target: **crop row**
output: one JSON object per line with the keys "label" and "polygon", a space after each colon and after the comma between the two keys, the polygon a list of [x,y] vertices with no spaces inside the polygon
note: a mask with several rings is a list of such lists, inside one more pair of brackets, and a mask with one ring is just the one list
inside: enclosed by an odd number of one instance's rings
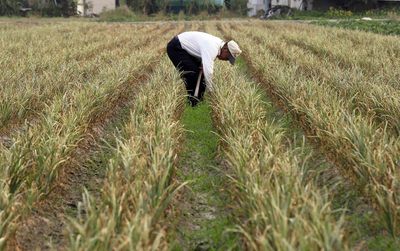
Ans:
{"label": "crop row", "polygon": [[113,150],[106,166],[107,176],[101,195],[101,199],[96,200],[86,192],[82,208],[86,215],[79,215],[78,220],[73,220],[71,232],[71,250],[108,250],[112,249],[125,250],[165,250],[168,246],[166,235],[166,224],[162,223],[166,208],[170,199],[179,186],[170,182],[176,160],[176,155],[183,129],[178,120],[185,104],[184,93],[179,77],[165,56],[151,76],[148,82],[140,88],[132,108],[129,122],[125,125],[123,131],[116,136],[117,145]]}
{"label": "crop row", "polygon": [[[311,137],[319,141],[320,145],[327,155],[337,163],[343,175],[351,180],[356,188],[365,195],[373,200],[378,207],[389,232],[394,236],[399,233],[398,222],[400,218],[398,172],[400,161],[400,141],[384,128],[377,127],[370,118],[366,117],[354,110],[348,110],[350,99],[341,96],[330,87],[322,83],[317,79],[310,78],[308,74],[304,74],[298,70],[299,66],[287,64],[278,57],[262,43],[255,45],[254,39],[232,29],[223,29],[229,31],[229,35],[238,39],[246,52],[245,56],[254,73],[265,85],[273,97],[294,115]],[[265,43],[267,43],[270,35],[266,35]]]}
{"label": "crop row", "polygon": [[[140,80],[158,59],[158,51],[164,48],[155,41],[152,41],[144,46],[136,49],[134,54],[127,46],[125,51],[116,52],[116,61],[105,64],[99,65],[98,73],[91,76],[83,82],[75,82],[76,88],[71,88],[54,98],[51,103],[46,106],[38,120],[33,127],[29,127],[24,131],[19,132],[13,139],[13,143],[11,147],[0,146],[0,175],[1,195],[3,208],[0,221],[3,225],[0,231],[1,238],[8,239],[13,232],[17,218],[22,217],[34,206],[36,202],[44,198],[55,186],[63,167],[67,167],[80,143],[87,135],[91,126],[103,116],[110,112],[124,95],[133,90]],[[166,39],[172,36],[174,32],[169,31],[161,36]]]}
{"label": "crop row", "polygon": [[391,37],[358,32],[351,32],[334,29],[330,29],[298,24],[278,24],[272,25],[255,25],[252,27],[257,27],[261,33],[267,34],[265,27],[269,28],[274,27],[272,35],[281,41],[284,40],[288,43],[296,46],[300,49],[306,50],[311,53],[345,70],[348,69],[356,70],[357,73],[371,80],[376,80],[381,85],[388,85],[398,90],[400,76],[397,69],[400,65],[399,54],[400,56],[400,48],[395,38]]}
{"label": "crop row", "polygon": [[[382,79],[382,74],[371,76],[365,75],[358,67],[340,67],[337,63],[333,63],[323,57],[319,57],[288,42],[286,36],[271,36],[261,35],[262,31],[258,28],[243,28],[239,29],[267,47],[274,55],[285,63],[281,66],[292,65],[298,67],[299,74],[302,74],[332,88],[337,91],[339,95],[348,99],[349,110],[358,110],[373,120],[382,127],[388,127],[393,130],[396,135],[400,135],[400,92],[395,88],[385,83]],[[296,41],[301,39],[301,32],[291,34],[292,37],[296,37]]]}
{"label": "crop row", "polygon": [[341,220],[336,220],[327,195],[327,190],[321,189],[314,182],[308,178],[308,160],[310,152],[304,145],[297,145],[292,142],[292,134],[287,127],[285,119],[274,119],[268,115],[271,109],[271,104],[265,102],[257,85],[249,81],[238,69],[224,66],[218,69],[219,74],[215,81],[215,91],[212,96],[212,104],[214,120],[223,143],[224,154],[228,162],[229,167],[228,174],[234,188],[234,195],[238,200],[235,208],[239,214],[238,218],[243,220],[235,230],[242,234],[246,248],[250,250],[346,250],[346,245],[343,239],[343,229]]}
{"label": "crop row", "polygon": [[[8,84],[1,86],[0,130],[9,123],[23,120],[28,115],[33,115],[41,110],[53,99],[72,89],[79,88],[79,85],[85,82],[91,76],[99,73],[103,65],[108,65],[112,68],[112,62],[129,55],[130,51],[138,47],[149,39],[151,35],[141,35],[134,39],[130,36],[137,34],[133,32],[119,35],[117,39],[112,34],[105,37],[99,46],[93,45],[94,47],[80,48],[78,42],[74,39],[70,39],[74,45],[68,46],[57,53],[46,54],[42,56],[36,51],[31,53],[27,56],[23,56],[15,66],[6,67],[1,80]],[[96,57],[92,57],[86,52],[95,49],[102,49],[98,47],[101,46],[103,50],[97,51]],[[74,53],[77,55],[84,55],[85,60],[71,57],[69,56]],[[105,46],[116,47],[108,51]],[[38,73],[36,67],[41,67],[43,65],[42,69]],[[124,41],[124,46],[115,46]],[[40,44],[40,49],[47,46],[44,44]],[[61,41],[69,40],[61,37]],[[77,33],[74,37],[80,37]]]}
{"label": "crop row", "polygon": [[[344,230],[342,219],[337,220],[328,195],[331,188],[327,183],[321,186],[312,174],[319,169],[326,169],[329,165],[313,152],[310,147],[304,140],[303,136],[288,126],[288,118],[279,114],[270,102],[266,102],[259,85],[249,80],[238,67],[220,65],[215,81],[216,88],[211,97],[211,104],[213,108],[213,118],[221,139],[223,151],[229,166],[227,173],[231,180],[233,196],[239,200],[235,208],[239,221],[236,231],[242,234],[246,250],[347,250],[347,245],[344,236]],[[221,32],[208,26],[208,32],[224,36]],[[316,163],[315,158],[320,159]]]}
{"label": "crop row", "polygon": [[[396,37],[378,35],[370,33],[332,29],[322,27],[299,24],[275,23],[274,25],[268,24],[267,28],[273,28],[273,34],[276,36],[284,36],[293,42],[297,43],[310,50],[335,62],[351,68],[358,67],[364,70],[364,74],[372,76],[378,74],[393,81],[396,80],[395,76],[399,76],[397,69],[400,63],[400,47]],[[266,24],[261,24],[255,26],[261,27]]]}

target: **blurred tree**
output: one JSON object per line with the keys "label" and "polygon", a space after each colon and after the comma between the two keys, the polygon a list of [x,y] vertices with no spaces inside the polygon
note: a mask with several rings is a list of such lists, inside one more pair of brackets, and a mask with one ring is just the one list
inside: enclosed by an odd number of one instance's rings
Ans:
{"label": "blurred tree", "polygon": [[[116,4],[124,5],[125,4],[131,9],[136,12],[140,12],[146,15],[149,15],[161,11],[167,12],[171,10],[172,2],[181,4],[180,10],[181,8],[189,15],[196,14],[202,11],[206,11],[209,13],[215,13],[221,8],[221,4],[223,1],[228,9],[243,14],[245,14],[247,10],[247,0],[223,0],[219,1],[213,0],[116,0]],[[19,15],[19,6],[27,7],[31,7],[34,13],[44,16],[61,16],[68,17],[76,14],[77,0],[0,0],[0,15]],[[21,2],[21,6],[17,4]]]}
{"label": "blurred tree", "polygon": [[77,7],[76,0],[25,0],[23,1],[27,4],[24,6],[31,7],[33,11],[34,12],[43,16],[61,16],[68,17],[76,14],[76,9]]}
{"label": "blurred tree", "polygon": [[364,10],[368,9],[375,8],[377,7],[378,1],[376,0],[341,0],[337,2],[346,9],[356,10]]}
{"label": "blurred tree", "polygon": [[167,12],[169,8],[170,2],[170,0],[156,0],[156,4],[158,9],[158,11],[162,11]]}
{"label": "blurred tree", "polygon": [[126,0],[126,4],[134,11],[139,12],[141,12],[146,15],[154,13],[158,11],[159,11],[159,5],[161,1],[157,0]]}
{"label": "blurred tree", "polygon": [[75,1],[73,0],[57,0],[59,1],[56,6],[57,7],[61,9],[61,12],[64,17],[67,17],[75,15],[76,13],[77,6]]}
{"label": "blurred tree", "polygon": [[247,13],[247,6],[248,0],[225,0],[225,4],[228,9],[244,15],[248,14]]}
{"label": "blurred tree", "polygon": [[12,0],[0,0],[0,15],[18,15],[19,13],[19,8],[21,3],[18,2],[20,1]]}
{"label": "blurred tree", "polygon": [[[161,11],[171,11],[172,8],[174,11],[181,10],[185,10],[186,13],[190,15],[199,13],[199,12],[204,10],[210,12],[208,13],[213,13],[219,10],[222,6],[217,6],[215,0],[126,0],[125,2],[128,6],[128,7],[134,11],[143,13],[144,14],[152,14]],[[246,2],[243,0],[233,0],[236,1],[241,1]],[[234,5],[235,7],[238,5]]]}
{"label": "blurred tree", "polygon": [[200,6],[197,1],[186,1],[186,7],[185,5],[186,13],[186,14],[190,15],[194,15],[198,13],[199,13],[200,7]]}

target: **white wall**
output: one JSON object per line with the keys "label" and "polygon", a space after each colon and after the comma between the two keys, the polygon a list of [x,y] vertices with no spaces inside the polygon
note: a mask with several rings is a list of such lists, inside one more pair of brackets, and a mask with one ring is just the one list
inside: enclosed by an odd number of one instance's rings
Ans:
{"label": "white wall", "polygon": [[[248,12],[248,16],[255,16],[259,10],[265,10],[265,8],[266,0],[248,0],[247,6],[249,10]],[[288,6],[291,8],[295,8],[299,9],[304,10],[304,4],[302,4],[303,0],[271,0],[271,6],[281,5]],[[307,9],[310,10],[312,9],[312,3],[313,1],[308,0],[308,4]],[[400,1],[400,0],[394,0],[396,1]]]}
{"label": "white wall", "polygon": [[[289,6],[291,8],[296,8],[298,9],[303,8],[302,4],[302,0],[272,0],[271,3],[272,6],[280,5]],[[308,8],[310,9],[310,5]]]}
{"label": "white wall", "polygon": [[265,10],[265,0],[249,0],[247,4],[247,8],[249,9],[248,14],[248,16],[255,16],[259,10]]}
{"label": "white wall", "polygon": [[[85,2],[89,7],[87,10],[87,15],[94,14],[99,14],[104,10],[111,10],[116,8],[115,0],[86,0]],[[83,4],[84,0],[78,0],[78,11],[83,14]]]}

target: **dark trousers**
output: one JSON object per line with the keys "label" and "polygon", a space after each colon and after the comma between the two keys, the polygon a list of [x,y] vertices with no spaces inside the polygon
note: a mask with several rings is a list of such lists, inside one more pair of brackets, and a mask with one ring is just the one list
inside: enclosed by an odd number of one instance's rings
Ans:
{"label": "dark trousers", "polygon": [[190,102],[192,106],[196,106],[198,102],[202,100],[206,87],[204,80],[204,76],[202,73],[199,90],[199,97],[195,99],[194,94],[199,74],[200,73],[201,61],[195,57],[192,56],[182,48],[179,40],[176,35],[167,45],[167,53],[170,59],[174,65],[181,73],[182,78],[184,81]]}

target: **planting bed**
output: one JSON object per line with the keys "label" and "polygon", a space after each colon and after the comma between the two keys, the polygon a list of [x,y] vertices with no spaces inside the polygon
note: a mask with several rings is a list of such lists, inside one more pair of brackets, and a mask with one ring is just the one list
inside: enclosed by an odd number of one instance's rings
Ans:
{"label": "planting bed", "polygon": [[[38,20],[33,23],[11,19],[0,26],[0,250],[351,250],[395,250],[400,244],[400,49],[399,37],[280,21],[269,22],[253,20],[134,23],[109,24],[80,21]],[[235,39],[244,51],[234,67],[216,59],[214,73],[214,91],[206,93],[205,101],[195,108],[187,106],[183,82],[165,53],[166,43],[175,35],[186,30],[205,31],[227,40]]]}

